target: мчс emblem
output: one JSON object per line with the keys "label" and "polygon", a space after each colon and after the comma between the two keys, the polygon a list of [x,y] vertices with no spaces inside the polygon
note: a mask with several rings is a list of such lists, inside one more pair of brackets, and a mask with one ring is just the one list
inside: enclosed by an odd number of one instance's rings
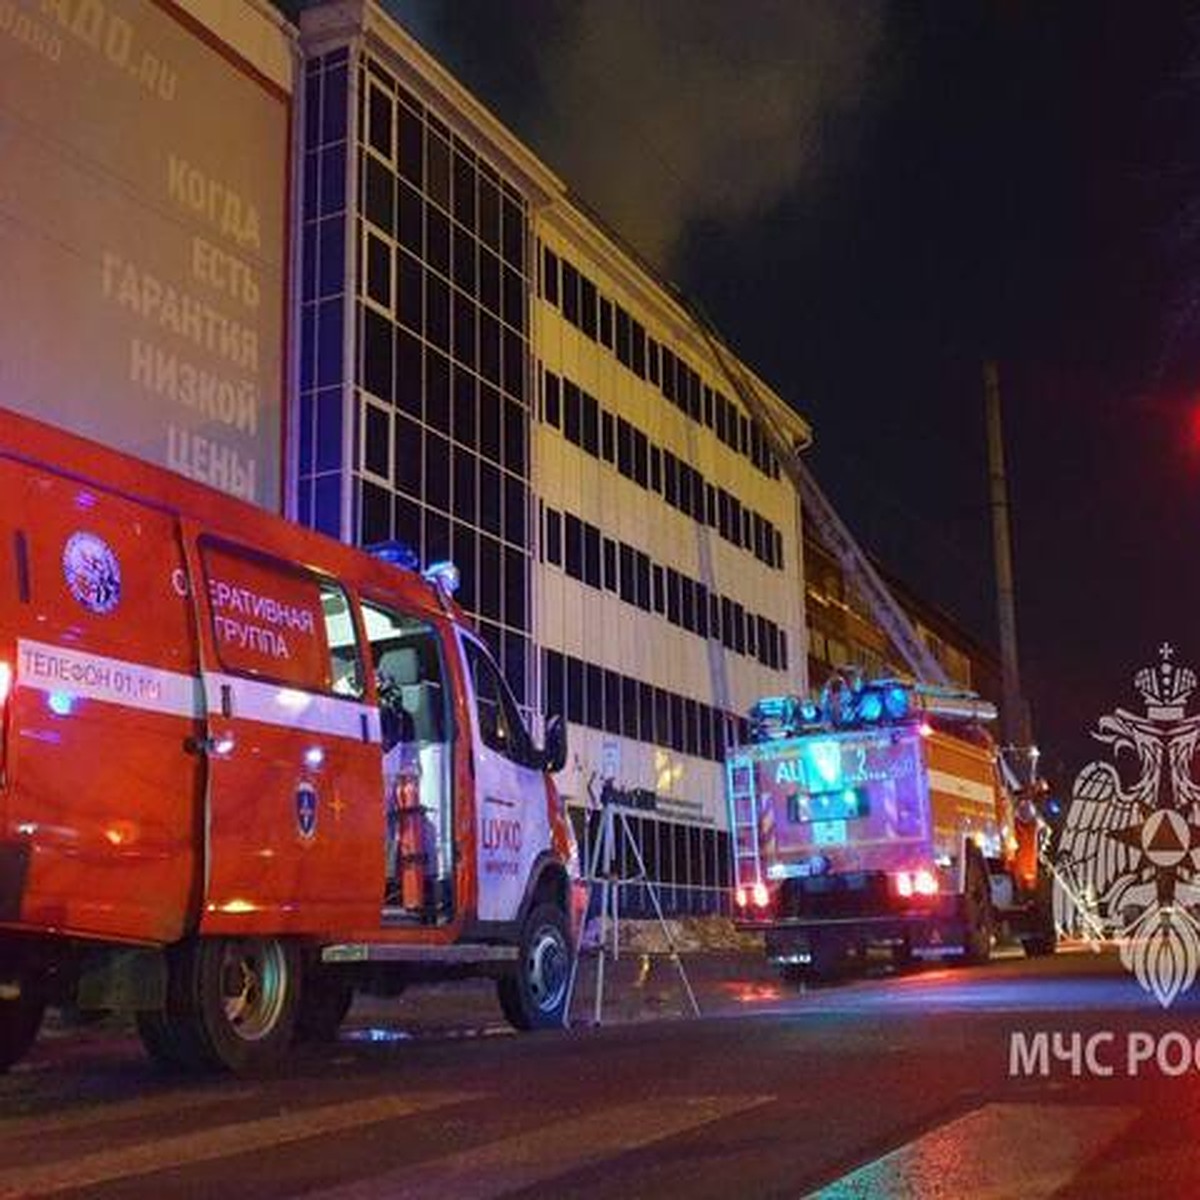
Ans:
{"label": "\u043c\u0447\u0441 emblem", "polygon": [[[1122,962],[1164,1008],[1194,983],[1200,968],[1200,789],[1191,772],[1200,742],[1200,716],[1186,716],[1187,701],[1198,681],[1194,671],[1171,664],[1172,647],[1162,646],[1159,666],[1139,670],[1134,682],[1145,703],[1145,717],[1119,709],[1100,718],[1093,736],[1112,747],[1112,761],[1091,761],[1076,778],[1056,860],[1055,915],[1060,928],[1079,929],[1088,935],[1119,938]],[[1117,767],[1129,761],[1133,778],[1123,778]]]}
{"label": "\u043c\u0447\u0441 emblem", "polygon": [[63,549],[62,562],[65,580],[72,595],[88,610],[97,614],[106,614],[115,609],[121,599],[121,576],[119,562],[111,547],[99,535],[82,531],[71,534]]}
{"label": "\u043c\u0447\u0441 emblem", "polygon": [[315,835],[317,823],[317,792],[311,783],[301,782],[297,787],[295,797],[295,808],[297,827],[300,834],[303,838],[310,839]]}

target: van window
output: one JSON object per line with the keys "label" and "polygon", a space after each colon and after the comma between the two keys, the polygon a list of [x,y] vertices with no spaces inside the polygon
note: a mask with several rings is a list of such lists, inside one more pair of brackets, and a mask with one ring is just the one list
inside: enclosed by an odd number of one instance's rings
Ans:
{"label": "van window", "polygon": [[283,562],[242,552],[223,544],[203,542],[202,553],[216,651],[223,669],[307,690],[359,698],[363,691],[360,656],[348,598],[339,584]]}
{"label": "van window", "polygon": [[534,767],[538,765],[536,756],[514,700],[501,674],[481,646],[473,640],[464,638],[463,642],[474,689],[476,710],[481,739],[487,747],[521,765]]}
{"label": "van window", "polygon": [[446,740],[446,699],[438,635],[434,626],[427,621],[399,614],[363,600],[362,610],[379,696],[385,753],[397,742],[440,743]]}

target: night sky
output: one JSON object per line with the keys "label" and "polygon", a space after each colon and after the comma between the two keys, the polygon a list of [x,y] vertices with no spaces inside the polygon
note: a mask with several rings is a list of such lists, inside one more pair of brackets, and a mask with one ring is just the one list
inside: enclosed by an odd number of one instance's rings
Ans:
{"label": "night sky", "polygon": [[1058,782],[1067,782],[1089,754],[1088,728],[1116,704],[1139,707],[1131,676],[1169,639],[1185,663],[1200,664],[1200,570],[1195,547],[1200,501],[1200,9],[1175,4],[1000,2],[853,4],[846,0],[584,0],[387,0],[406,25],[553,167],[584,200],[697,302],[747,361],[812,421],[817,439],[809,464],[864,545],[926,598],[954,614],[985,641],[996,643],[980,370],[984,356],[1000,360],[1013,508],[1022,670],[1039,740]]}

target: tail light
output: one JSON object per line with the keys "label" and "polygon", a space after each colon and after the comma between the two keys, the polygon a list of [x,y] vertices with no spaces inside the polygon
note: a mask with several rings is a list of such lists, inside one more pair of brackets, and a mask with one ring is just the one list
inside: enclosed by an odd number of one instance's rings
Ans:
{"label": "tail light", "polygon": [[920,868],[913,871],[899,871],[893,876],[896,893],[902,900],[917,897],[929,898],[937,895],[939,891],[939,883],[936,874],[927,868]]}
{"label": "tail light", "polygon": [[745,886],[738,886],[735,895],[736,904],[739,909],[744,909],[748,903],[748,894]]}
{"label": "tail light", "polygon": [[763,882],[759,881],[754,884],[752,896],[755,907],[761,909],[765,909],[770,904],[770,898],[768,890],[766,886]]}

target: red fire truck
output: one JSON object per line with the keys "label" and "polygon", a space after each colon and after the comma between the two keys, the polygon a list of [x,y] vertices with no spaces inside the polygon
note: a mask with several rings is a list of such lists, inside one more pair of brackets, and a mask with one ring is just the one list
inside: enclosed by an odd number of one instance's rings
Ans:
{"label": "red fire truck", "polygon": [[503,1012],[520,1029],[560,1024],[583,904],[575,842],[551,776],[565,760],[564,728],[553,719],[536,747],[492,656],[454,604],[449,563],[416,571],[396,546],[377,556],[339,544],[150,465],[0,410],[0,1070],[17,1060],[34,1040],[47,1004],[132,1011],[150,1055],[177,1066],[256,1070],[282,1059],[296,1039],[333,1037],[357,989],[393,992],[415,978],[469,974],[494,976]]}
{"label": "red fire truck", "polygon": [[1053,952],[1056,943],[1048,879],[1039,871],[1038,840],[1045,833],[1032,797],[1009,786],[995,748],[979,722],[995,717],[994,708],[972,694],[887,680],[873,683],[851,675],[835,677],[816,700],[788,696],[761,700],[749,715],[750,740],[727,757],[728,799],[736,865],[736,907],[742,927],[764,931],[768,956],[788,978],[826,975],[881,946],[899,958],[957,957],[970,962],[986,961],[998,936],[1016,937],[1030,956]]}

